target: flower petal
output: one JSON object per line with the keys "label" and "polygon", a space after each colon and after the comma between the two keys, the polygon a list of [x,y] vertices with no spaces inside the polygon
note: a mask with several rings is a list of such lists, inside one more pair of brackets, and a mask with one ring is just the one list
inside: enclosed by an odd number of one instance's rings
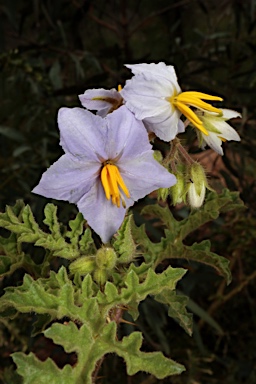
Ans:
{"label": "flower petal", "polygon": [[218,135],[215,134],[217,133],[211,132],[207,132],[210,134],[207,136],[202,134],[203,138],[203,142],[201,146],[202,149],[204,149],[206,145],[206,144],[215,151],[219,154],[221,155],[225,154],[223,152],[222,145],[222,141]]}
{"label": "flower petal", "polygon": [[147,132],[142,122],[136,119],[134,115],[125,107],[127,106],[122,106],[112,113],[106,117],[107,123],[107,137],[105,150],[107,154],[109,159],[115,159],[117,156],[123,159],[136,157],[146,151],[150,150],[152,147],[149,142]]}
{"label": "flower petal", "polygon": [[50,166],[47,171],[43,173],[42,177],[38,185],[34,188],[32,192],[46,197],[51,198],[68,201],[72,203],[77,203],[81,198],[92,186],[99,174],[100,165],[96,162],[91,162],[83,163],[77,160],[69,154],[65,154],[59,158],[57,162]]}
{"label": "flower petal", "polygon": [[148,151],[150,152],[145,153],[140,157],[125,161],[119,161],[118,166],[120,172],[133,200],[136,201],[151,192],[160,188],[167,188],[173,186],[176,182],[176,177],[170,173],[153,158],[153,151]]}
{"label": "flower petal", "polygon": [[175,86],[171,81],[167,80],[164,81],[160,78],[155,78],[150,75],[148,76],[142,75],[138,75],[127,81],[125,86],[122,90],[121,93],[126,103],[126,105],[135,115],[138,119],[142,120],[149,117],[158,115],[169,111],[173,109],[170,103],[167,99],[178,92],[177,88]]}
{"label": "flower petal", "polygon": [[110,110],[114,107],[119,106],[122,102],[122,98],[120,94],[116,89],[106,90],[102,88],[100,89],[90,89],[85,91],[84,94],[78,96],[82,105],[86,108],[90,110],[94,110],[101,111],[100,116],[105,117]]}
{"label": "flower petal", "polygon": [[107,243],[116,232],[119,228],[123,221],[126,211],[122,206],[118,208],[116,205],[112,204],[111,199],[107,200],[102,186],[100,180],[98,180],[93,186],[79,201],[77,205],[79,210],[83,215],[86,220],[91,227],[102,239],[103,243]]}
{"label": "flower petal", "polygon": [[184,124],[180,119],[180,113],[177,109],[171,114],[165,114],[165,118],[166,116],[168,117],[163,120],[160,119],[163,118],[163,115],[155,117],[147,118],[143,120],[148,131],[150,132],[154,132],[161,140],[166,141],[170,141],[174,139],[176,137],[177,133],[184,132]]}
{"label": "flower petal", "polygon": [[60,132],[60,143],[66,153],[70,153],[75,157],[84,161],[88,160],[89,161],[99,161],[99,157],[106,159],[106,154],[104,150],[106,137],[106,121],[100,117],[93,114],[85,109],[75,107],[77,108],[60,108],[58,115],[58,121]]}
{"label": "flower petal", "polygon": [[220,136],[229,141],[232,140],[236,141],[240,141],[241,140],[238,134],[235,130],[235,129],[231,127],[228,123],[224,121],[220,122],[221,121],[216,121],[215,123],[214,121],[214,125],[221,133],[221,135]]}
{"label": "flower petal", "polygon": [[134,75],[142,74],[141,73],[148,75],[150,74],[157,77],[162,77],[169,80],[172,79],[174,83],[175,82],[177,81],[177,77],[173,66],[167,66],[164,62],[160,62],[156,64],[155,63],[145,64],[145,63],[130,65],[124,65],[131,70]]}
{"label": "flower petal", "polygon": [[229,120],[230,119],[240,117],[241,119],[242,115],[238,112],[233,110],[227,109],[221,109],[221,110],[223,114],[223,116],[222,116],[225,120]]}
{"label": "flower petal", "polygon": [[178,133],[183,133],[185,130],[184,122],[180,119],[179,118],[178,125]]}

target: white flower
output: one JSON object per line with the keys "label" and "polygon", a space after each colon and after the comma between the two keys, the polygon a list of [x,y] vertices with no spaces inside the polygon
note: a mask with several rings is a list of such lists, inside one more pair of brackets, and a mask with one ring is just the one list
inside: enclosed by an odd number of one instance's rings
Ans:
{"label": "white flower", "polygon": [[223,155],[222,142],[233,140],[236,141],[241,141],[238,133],[225,121],[234,118],[241,117],[241,113],[228,109],[221,109],[222,113],[222,116],[212,114],[200,111],[199,110],[195,112],[196,114],[203,123],[204,126],[207,131],[207,135],[203,132],[197,130],[198,137],[199,141],[199,146],[203,149],[205,149],[206,144],[218,153],[218,154]]}
{"label": "white flower", "polygon": [[198,92],[182,92],[178,83],[175,71],[173,66],[167,66],[164,62],[147,64],[125,65],[132,71],[134,75],[132,79],[127,81],[125,86],[120,92],[128,108],[135,114],[136,118],[143,121],[147,129],[153,132],[161,139],[165,141],[169,141],[174,139],[177,133],[184,132],[184,125],[180,118],[182,114],[188,118],[196,127],[207,135],[207,132],[204,127],[202,122],[189,106],[197,108],[203,111],[209,111],[220,114],[220,110],[202,100],[222,101],[222,98],[213,96]]}

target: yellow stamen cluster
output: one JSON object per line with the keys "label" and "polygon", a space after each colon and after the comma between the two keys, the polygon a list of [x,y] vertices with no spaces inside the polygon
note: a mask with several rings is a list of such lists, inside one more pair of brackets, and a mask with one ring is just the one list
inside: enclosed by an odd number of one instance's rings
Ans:
{"label": "yellow stamen cluster", "polygon": [[123,191],[127,198],[131,198],[130,197],[129,191],[124,182],[121,176],[117,166],[112,164],[107,163],[103,167],[101,171],[101,179],[102,185],[104,189],[106,197],[109,200],[111,196],[112,202],[114,204],[118,206],[116,207],[120,207],[120,199],[122,200],[122,204],[125,209],[125,202],[123,197],[120,191],[120,189]]}
{"label": "yellow stamen cluster", "polygon": [[222,111],[208,103],[204,102],[202,99],[206,100],[217,101],[222,101],[222,98],[216,96],[212,96],[204,93],[193,91],[186,91],[188,92],[183,92],[176,96],[173,96],[167,99],[172,105],[179,109],[179,110],[192,124],[206,135],[208,135],[208,131],[204,126],[202,121],[198,117],[193,110],[188,107],[191,106],[199,109],[205,111],[213,112],[222,115]]}

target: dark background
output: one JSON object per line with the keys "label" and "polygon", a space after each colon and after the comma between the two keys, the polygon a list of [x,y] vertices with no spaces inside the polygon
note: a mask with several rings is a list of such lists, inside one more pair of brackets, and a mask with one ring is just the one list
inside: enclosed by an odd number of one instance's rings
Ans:
{"label": "dark background", "polygon": [[[193,132],[189,129],[183,139],[195,158],[200,159],[208,171],[210,184],[219,191],[224,187],[239,191],[247,209],[241,213],[232,212],[204,226],[188,239],[188,243],[210,237],[213,251],[230,259],[233,281],[229,286],[210,269],[200,265],[184,264],[189,272],[178,288],[191,297],[189,308],[194,314],[194,335],[190,337],[172,320],[168,318],[164,307],[148,298],[141,306],[141,315],[135,329],[143,330],[146,350],[160,350],[185,365],[188,370],[181,376],[160,381],[142,374],[127,378],[122,360],[113,356],[108,357],[102,367],[102,383],[132,383],[215,384],[256,384],[255,293],[256,263],[255,259],[256,211],[255,195],[256,143],[256,2],[252,0],[180,0],[160,0],[156,1],[136,0],[96,1],[68,0],[43,1],[37,0],[5,0],[0,3],[0,98],[0,209],[4,210],[6,204],[13,205],[18,198],[30,204],[39,221],[46,199],[33,195],[30,191],[38,182],[43,171],[60,156],[59,137],[56,121],[57,110],[62,106],[80,106],[77,95],[89,88],[111,88],[123,83],[131,75],[122,64],[161,62],[175,66],[182,90],[195,90],[224,97],[223,106],[241,112],[243,117],[232,122],[241,137],[241,143],[224,143],[225,155],[223,159],[209,150],[202,152],[198,150]],[[40,358],[53,357],[59,366],[72,361],[72,356],[66,356],[42,337],[31,339],[28,330],[32,318],[23,315],[12,324],[0,323],[0,359],[2,363],[0,382],[11,384],[18,383],[12,374],[11,352],[35,350]],[[64,221],[76,212],[76,207],[64,202],[56,202],[60,208],[60,216]],[[1,288],[21,283],[22,271],[1,281]],[[177,215],[188,215],[188,208],[180,207],[174,209]],[[129,332],[128,326],[123,326],[122,333]]]}

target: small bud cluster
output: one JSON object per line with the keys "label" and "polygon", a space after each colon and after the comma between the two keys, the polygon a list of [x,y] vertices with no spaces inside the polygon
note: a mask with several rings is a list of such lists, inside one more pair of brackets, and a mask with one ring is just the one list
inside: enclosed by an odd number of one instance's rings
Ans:
{"label": "small bud cluster", "polygon": [[94,256],[83,256],[72,262],[69,267],[71,273],[73,274],[77,273],[81,275],[92,274],[94,281],[100,285],[105,284],[114,269],[115,269],[117,261],[117,255],[113,248],[109,247],[103,247],[98,250]]}
{"label": "small bud cluster", "polygon": [[165,201],[170,194],[173,206],[174,205],[183,203],[188,205],[192,208],[200,208],[203,204],[206,193],[206,189],[211,189],[208,184],[205,171],[202,165],[192,159],[181,144],[177,137],[172,143],[172,148],[170,152],[170,159],[164,160],[159,158],[162,163],[166,165],[167,169],[175,175],[176,179],[176,184],[169,188],[162,188],[158,190],[158,199]]}

